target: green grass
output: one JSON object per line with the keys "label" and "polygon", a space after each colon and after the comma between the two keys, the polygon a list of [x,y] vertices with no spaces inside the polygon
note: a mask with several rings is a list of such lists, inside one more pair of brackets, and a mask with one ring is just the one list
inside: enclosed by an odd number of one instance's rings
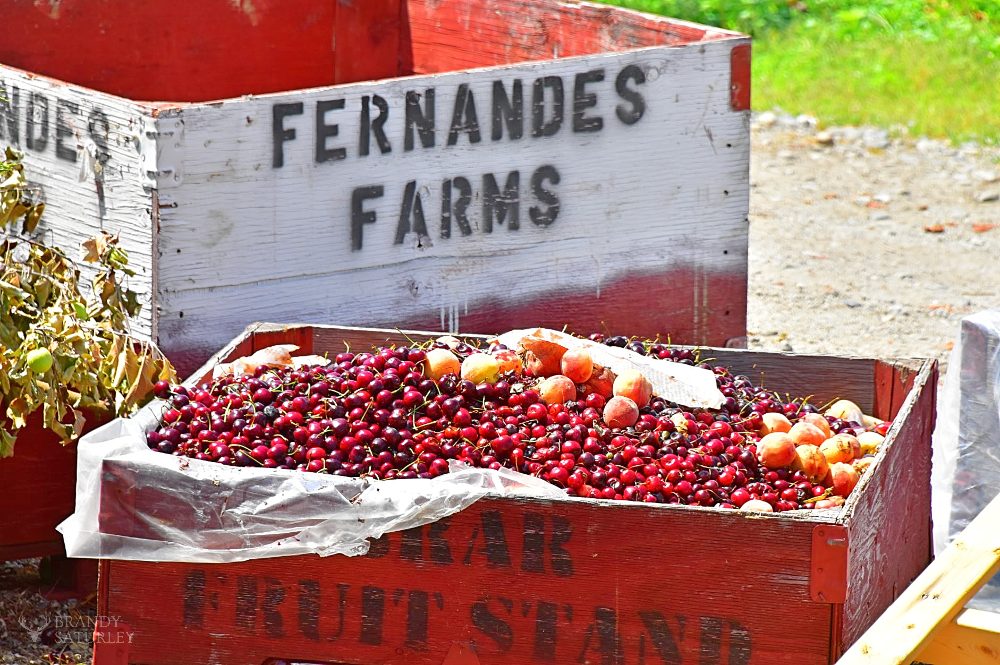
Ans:
{"label": "green grass", "polygon": [[972,139],[994,144],[1000,143],[1000,0],[871,0],[853,3],[841,0],[608,0],[610,3],[747,32],[754,36],[753,75],[753,106],[757,111],[779,107],[789,112],[815,115],[823,124],[866,124],[908,127],[911,136],[927,135],[961,141]]}

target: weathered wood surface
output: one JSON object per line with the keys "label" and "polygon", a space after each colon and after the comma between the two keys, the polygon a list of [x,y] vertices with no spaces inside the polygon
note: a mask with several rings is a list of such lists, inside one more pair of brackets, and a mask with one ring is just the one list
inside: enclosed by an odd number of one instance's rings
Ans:
{"label": "weathered wood surface", "polygon": [[689,665],[770,663],[825,664],[831,605],[810,602],[808,592],[810,522],[755,518],[735,512],[660,509],[638,505],[600,505],[590,501],[482,500],[466,511],[434,524],[383,537],[364,558],[307,556],[211,566],[111,561],[105,564],[106,590],[100,613],[119,617],[134,633],[127,662],[149,664],[173,662],[263,663],[268,657],[342,663],[442,663],[455,648],[473,649],[478,663],[541,663],[558,662]]}
{"label": "weathered wood surface", "polygon": [[841,651],[852,645],[929,563],[932,555],[931,534],[930,441],[934,423],[938,372],[935,361],[926,360],[916,373],[908,367],[879,362],[877,376],[889,374],[893,380],[880,384],[882,391],[898,397],[902,405],[895,417],[885,450],[880,452],[871,472],[864,477],[845,505],[844,516],[850,526],[850,586],[844,609],[844,629],[838,646]]}
{"label": "weathered wood surface", "polygon": [[120,235],[121,242],[137,275],[129,280],[129,286],[140,294],[144,306],[132,331],[148,339],[155,332],[151,296],[156,269],[154,243],[150,170],[156,170],[156,138],[149,111],[127,100],[34,76],[0,64],[0,146],[12,146],[23,152],[26,177],[36,196],[47,204],[39,228],[45,240],[57,244],[73,259],[82,258],[81,242],[103,231]]}
{"label": "weathered wood surface", "polygon": [[[931,665],[973,665],[979,662],[997,662],[1000,651],[996,651],[998,626],[995,616],[974,613],[961,624],[949,626],[984,583],[1000,569],[1000,496],[993,500],[893,603],[839,661],[837,665],[907,665],[914,660],[922,660],[924,649],[930,649]],[[971,642],[963,645],[953,640],[960,635],[971,637],[970,633],[959,627],[969,629],[973,635],[982,630]],[[943,629],[945,640],[940,649],[934,646],[935,638]]]}
{"label": "weathered wood surface", "polygon": [[[744,332],[749,138],[746,113],[729,110],[729,55],[737,40],[513,66],[502,69],[345,86],[161,112],[159,122],[182,121],[184,138],[174,158],[183,168],[181,187],[160,186],[159,248],[160,340],[168,352],[206,357],[255,318],[497,332],[518,325],[544,324],[584,331],[620,327],[638,334],[670,334],[683,341],[720,344]],[[405,123],[407,94],[425,110],[432,89],[436,119],[432,147],[424,147],[418,131]],[[512,97],[518,80],[524,97],[519,139],[512,140],[495,87]],[[535,110],[551,120],[553,89],[563,87],[562,123],[554,136],[532,137]],[[377,94],[387,107],[383,147],[369,125],[378,115]],[[491,198],[486,194],[509,185],[510,195]],[[474,103],[478,120],[474,127],[467,117]],[[492,139],[494,110],[501,137]],[[548,102],[532,104],[536,89]],[[468,204],[457,201],[467,186]]]}
{"label": "weathered wood surface", "polygon": [[[929,558],[927,514],[929,448],[936,370],[932,362],[889,363],[864,359],[785,356],[726,349],[709,349],[720,362],[752,376],[761,369],[770,384],[796,375],[819,393],[836,394],[844,385],[878,403],[877,390],[893,392],[910,385],[893,436],[869,480],[838,516],[812,513],[751,516],[683,506],[652,506],[572,499],[557,501],[485,500],[443,522],[382,538],[369,556],[361,559],[300,557],[211,566],[106,562],[100,613],[118,615],[133,639],[120,659],[95,660],[95,664],[156,663],[179,624],[185,627],[185,659],[223,663],[283,658],[348,663],[414,661],[431,663],[550,662],[707,664],[723,663],[829,663],[882,612]],[[254,324],[213,358],[223,362],[282,341],[299,345],[303,354],[422,340],[435,333],[329,326]],[[893,378],[875,382],[883,364]],[[845,545],[825,547],[825,541],[844,537]],[[832,602],[815,599],[819,588]],[[837,577],[838,556],[846,558]]]}

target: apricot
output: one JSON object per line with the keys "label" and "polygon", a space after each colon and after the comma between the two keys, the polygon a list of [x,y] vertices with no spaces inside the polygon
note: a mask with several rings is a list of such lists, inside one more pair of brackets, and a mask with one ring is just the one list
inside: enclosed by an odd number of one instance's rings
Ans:
{"label": "apricot", "polygon": [[566,376],[556,374],[545,379],[538,384],[535,388],[539,395],[541,401],[546,404],[560,404],[575,400],[577,391],[574,382]]}
{"label": "apricot", "polygon": [[639,417],[639,409],[636,403],[630,398],[621,396],[616,396],[609,399],[604,408],[603,415],[606,424],[613,428],[620,429],[632,426],[636,423]]}
{"label": "apricot", "polygon": [[806,422],[815,426],[822,430],[826,438],[828,438],[833,435],[829,422],[823,414],[815,413],[807,413],[799,418],[799,422]]}
{"label": "apricot", "polygon": [[619,396],[628,397],[640,408],[646,406],[649,402],[652,396],[652,385],[648,379],[637,370],[630,369],[626,369],[617,376],[614,381],[612,390],[614,395]]}
{"label": "apricot", "polygon": [[862,455],[873,455],[877,453],[884,441],[884,436],[876,432],[866,431],[858,435],[857,439],[860,445]]}
{"label": "apricot", "polygon": [[847,497],[857,484],[860,478],[859,474],[852,465],[845,463],[837,462],[830,466],[829,480],[834,494],[841,497]]}
{"label": "apricot", "polygon": [[794,441],[787,433],[775,432],[763,436],[757,444],[757,457],[761,464],[770,469],[788,468],[796,458],[796,447]]}
{"label": "apricot", "polygon": [[436,381],[441,379],[445,374],[459,374],[461,370],[461,363],[457,356],[448,349],[438,348],[434,348],[427,351],[424,360],[424,374],[429,378]]}
{"label": "apricot", "polygon": [[482,383],[495,383],[498,379],[500,371],[500,363],[494,356],[484,353],[472,353],[461,364],[461,378],[477,384]]}
{"label": "apricot", "polygon": [[866,473],[874,461],[875,460],[874,456],[866,456],[857,459],[851,462],[852,466],[856,470],[860,477]]}
{"label": "apricot", "polygon": [[562,356],[560,364],[562,374],[568,377],[578,384],[584,383],[589,379],[593,372],[594,366],[590,351],[584,348],[568,349]]}
{"label": "apricot", "polygon": [[821,451],[819,447],[809,444],[805,444],[796,447],[796,457],[792,464],[792,470],[802,470],[807,476],[809,481],[813,483],[819,482],[826,477],[829,469],[828,461]]}
{"label": "apricot", "polygon": [[857,438],[850,434],[842,433],[825,440],[820,446],[820,450],[824,455],[830,464],[837,463],[844,463],[849,462],[856,458],[861,456],[861,447]]}
{"label": "apricot", "polygon": [[819,446],[828,438],[821,429],[815,425],[805,422],[799,421],[792,426],[787,434],[794,440],[796,445],[814,445]]}
{"label": "apricot", "polygon": [[775,432],[782,432],[786,433],[791,429],[792,425],[790,421],[784,414],[775,412],[765,412],[761,417],[763,424],[761,428],[761,433],[766,435]]}

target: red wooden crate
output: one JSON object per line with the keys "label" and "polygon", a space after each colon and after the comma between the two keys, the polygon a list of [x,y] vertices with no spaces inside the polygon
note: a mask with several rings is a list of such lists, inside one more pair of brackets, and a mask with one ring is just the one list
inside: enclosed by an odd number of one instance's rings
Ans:
{"label": "red wooden crate", "polygon": [[76,443],[63,447],[56,435],[42,426],[40,414],[33,414],[26,427],[19,434],[13,457],[0,459],[0,485],[3,489],[4,508],[0,513],[0,561],[37,557],[49,557],[43,569],[46,584],[77,595],[88,595],[96,588],[97,568],[95,562],[65,559],[62,535],[54,528],[73,512],[76,486],[77,456]]}
{"label": "red wooden crate", "polygon": [[[937,368],[932,360],[892,361],[710,349],[717,361],[751,377],[766,376],[768,387],[821,400],[849,395],[867,411],[896,421],[878,461],[840,513],[753,514],[693,507],[585,500],[485,499],[446,520],[379,539],[364,558],[301,556],[212,565],[101,561],[99,614],[118,622],[98,631],[94,665],[184,663],[419,663],[456,665],[482,663],[714,664],[778,663],[809,665],[830,663],[869,626],[930,560],[930,435],[933,423]],[[297,343],[306,354],[425,339],[428,334],[353,328],[256,324],[214,358],[223,362],[280,342]],[[102,504],[102,514],[121,516],[128,506]],[[200,382],[208,365],[190,381]]]}
{"label": "red wooden crate", "polygon": [[45,237],[74,253],[82,239],[103,231],[119,235],[136,274],[130,281],[145,303],[133,331],[154,340],[183,372],[192,371],[252,321],[262,318],[489,333],[533,324],[593,331],[615,324],[636,333],[722,347],[745,337],[749,187],[750,39],[734,32],[587,2],[534,0],[11,0],[3,3],[3,25],[17,25],[19,38],[0,40],[0,140],[22,149],[32,186],[46,199]]}

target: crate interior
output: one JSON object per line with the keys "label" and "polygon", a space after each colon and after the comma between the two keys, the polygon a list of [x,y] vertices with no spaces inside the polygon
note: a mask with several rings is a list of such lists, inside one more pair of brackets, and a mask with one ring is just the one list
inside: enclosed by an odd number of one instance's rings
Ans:
{"label": "crate interior", "polygon": [[475,0],[466,4],[433,0],[282,0],[198,0],[127,2],[119,0],[16,0],[5,8],[5,24],[18,26],[19,39],[0,41],[0,63],[132,99],[154,101],[194,102],[411,75],[617,51],[650,46],[675,45],[729,37],[733,33],[600,5],[555,2],[551,0]]}

